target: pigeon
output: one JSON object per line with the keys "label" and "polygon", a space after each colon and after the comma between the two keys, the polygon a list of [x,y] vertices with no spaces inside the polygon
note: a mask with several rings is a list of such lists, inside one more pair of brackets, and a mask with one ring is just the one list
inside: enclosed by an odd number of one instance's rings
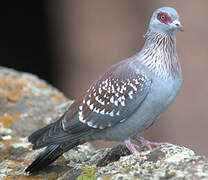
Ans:
{"label": "pigeon", "polygon": [[176,10],[170,7],[163,7],[154,11],[150,21],[148,29],[144,37],[145,41],[143,48],[136,54],[112,66],[103,74],[96,79],[85,93],[76,99],[62,116],[57,121],[46,126],[36,131],[30,135],[28,139],[33,145],[33,150],[46,147],[26,169],[26,173],[33,173],[46,167],[67,151],[79,145],[89,141],[99,140],[114,141],[123,141],[132,154],[137,155],[139,152],[135,145],[131,143],[131,139],[139,141],[141,145],[146,146],[151,150],[152,146],[162,145],[162,143],[151,142],[138,135],[140,133],[149,128],[171,104],[176,97],[180,89],[182,82],[182,73],[176,49],[176,41],[174,33],[175,30],[184,30],[179,20],[179,16]]}

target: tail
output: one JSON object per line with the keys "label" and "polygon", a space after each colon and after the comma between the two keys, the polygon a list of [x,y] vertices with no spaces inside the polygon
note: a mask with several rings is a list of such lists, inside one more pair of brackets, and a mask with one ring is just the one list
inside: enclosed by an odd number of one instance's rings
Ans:
{"label": "tail", "polygon": [[28,140],[33,144],[33,149],[38,149],[47,146],[47,147],[44,151],[40,153],[32,163],[32,164],[27,167],[25,171],[31,174],[46,167],[54,161],[59,157],[65,152],[85,142],[85,141],[80,139],[80,134],[82,135],[83,133],[77,134],[71,134],[64,131],[62,127],[61,120],[60,118],[59,120],[43,128],[38,130],[29,136]]}
{"label": "tail", "polygon": [[68,142],[70,143],[59,144],[51,145],[47,147],[44,151],[40,153],[32,163],[26,168],[25,172],[28,172],[30,174],[42,169],[46,167],[54,161],[59,157],[65,152],[80,144],[80,142],[72,143]]}
{"label": "tail", "polygon": [[62,121],[64,118],[64,116],[63,115],[60,119],[53,123],[48,125],[47,126],[40,129],[31,134],[28,138],[28,141],[32,143],[33,145],[33,149],[39,149],[44,147],[49,146],[56,144],[62,144],[66,142],[69,142],[69,144],[77,142],[84,137],[92,133],[93,132],[88,130],[91,128],[85,124],[84,124],[77,120],[74,126],[70,127],[70,129],[66,131],[63,127],[62,125]]}
{"label": "tail", "polygon": [[[94,132],[89,126],[79,121],[78,116],[78,106],[76,105],[71,105],[71,107],[60,119],[53,123],[48,125],[45,127],[38,130],[30,135],[28,139],[33,145],[33,149],[39,149],[47,146],[47,148],[41,153],[40,153],[32,164],[27,167],[26,172],[32,173],[46,167],[54,161],[65,152],[85,142],[85,138]],[[67,126],[63,127],[63,122],[65,122],[67,118],[68,119],[67,124]]]}

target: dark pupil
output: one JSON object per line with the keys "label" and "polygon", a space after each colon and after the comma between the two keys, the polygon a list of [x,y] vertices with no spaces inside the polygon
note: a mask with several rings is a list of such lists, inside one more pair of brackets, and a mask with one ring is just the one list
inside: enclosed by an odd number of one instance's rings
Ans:
{"label": "dark pupil", "polygon": [[163,16],[162,14],[161,19],[164,20],[165,18],[164,14]]}

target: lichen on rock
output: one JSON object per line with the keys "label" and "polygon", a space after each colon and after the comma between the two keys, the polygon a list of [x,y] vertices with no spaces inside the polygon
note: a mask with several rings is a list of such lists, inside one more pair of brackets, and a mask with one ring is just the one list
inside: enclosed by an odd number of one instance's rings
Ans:
{"label": "lichen on rock", "polygon": [[0,67],[0,179],[57,179],[61,180],[86,179],[92,180],[96,179],[100,180],[141,179],[202,179],[208,179],[208,158],[202,156],[198,156],[191,150],[182,146],[173,145],[171,144],[155,148],[151,151],[146,150],[142,150],[141,154],[136,156],[130,154],[124,145],[119,145],[113,148],[107,148],[96,150],[88,143],[79,146],[67,152],[51,165],[43,170],[33,175],[29,175],[24,172],[25,168],[32,162],[41,150],[33,151],[31,145],[27,140],[27,136],[36,130],[45,125],[58,119],[69,106],[73,102],[66,98],[58,90],[36,76],[28,73],[22,73],[8,68]]}

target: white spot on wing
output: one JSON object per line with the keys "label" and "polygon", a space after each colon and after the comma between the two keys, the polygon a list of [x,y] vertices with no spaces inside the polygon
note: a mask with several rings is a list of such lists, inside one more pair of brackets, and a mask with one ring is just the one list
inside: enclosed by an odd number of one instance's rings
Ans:
{"label": "white spot on wing", "polygon": [[140,83],[136,78],[135,83],[136,85],[140,84]]}
{"label": "white spot on wing", "polygon": [[121,104],[123,106],[125,106],[125,101],[122,101]]}
{"label": "white spot on wing", "polygon": [[105,114],[105,110],[104,108],[101,112],[100,110],[100,114],[104,115]]}
{"label": "white spot on wing", "polygon": [[83,116],[79,116],[79,120],[83,122],[83,118],[84,120]]}
{"label": "white spot on wing", "polygon": [[116,114],[118,117],[120,115],[120,111],[119,110]]}
{"label": "white spot on wing", "polygon": [[112,117],[114,117],[114,111],[112,111],[108,114]]}
{"label": "white spot on wing", "polygon": [[104,106],[105,105],[105,101],[102,101],[102,99],[98,100],[97,102]]}
{"label": "white spot on wing", "polygon": [[92,110],[93,110],[94,106],[94,104],[92,104],[88,107]]}
{"label": "white spot on wing", "polygon": [[114,103],[114,97],[113,95],[110,99],[110,102],[113,103]]}
{"label": "white spot on wing", "polygon": [[124,100],[125,100],[125,96],[120,97]]}
{"label": "white spot on wing", "polygon": [[99,96],[96,96],[95,99],[97,102],[99,100]]}
{"label": "white spot on wing", "polygon": [[137,91],[137,87],[133,85],[132,88],[133,86],[134,91]]}
{"label": "white spot on wing", "polygon": [[100,110],[96,108],[92,110],[95,111],[93,112],[100,113]]}
{"label": "white spot on wing", "polygon": [[115,106],[118,106],[118,100],[115,100],[114,102]]}
{"label": "white spot on wing", "polygon": [[79,111],[79,116],[83,116],[82,113],[82,111]]}
{"label": "white spot on wing", "polygon": [[131,95],[130,93],[128,94],[130,99],[133,99],[132,93]]}
{"label": "white spot on wing", "polygon": [[100,88],[98,90],[100,95],[102,93],[102,89]]}
{"label": "white spot on wing", "polygon": [[119,97],[118,100],[120,103],[122,101],[122,97]]}
{"label": "white spot on wing", "polygon": [[87,125],[91,127],[93,126],[93,124],[90,120],[88,123],[87,121]]}
{"label": "white spot on wing", "polygon": [[91,127],[96,128],[98,127],[98,125],[94,125]]}
{"label": "white spot on wing", "polygon": [[133,95],[132,97],[133,93],[133,90],[131,90],[128,94],[131,100],[132,98],[133,100]]}
{"label": "white spot on wing", "polygon": [[81,111],[79,111],[79,120],[84,123],[86,122],[84,119],[83,115]]}
{"label": "white spot on wing", "polygon": [[90,98],[87,102],[88,107],[90,104]]}

